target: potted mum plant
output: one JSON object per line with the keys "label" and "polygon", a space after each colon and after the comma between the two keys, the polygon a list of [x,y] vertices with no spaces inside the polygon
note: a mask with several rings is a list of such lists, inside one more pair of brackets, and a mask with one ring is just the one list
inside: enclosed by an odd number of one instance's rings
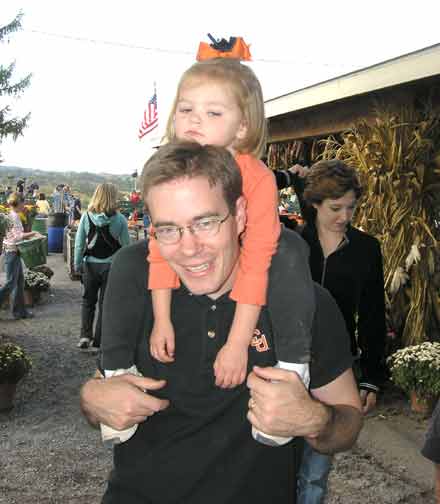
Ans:
{"label": "potted mum plant", "polygon": [[411,406],[414,411],[425,413],[429,413],[436,399],[440,394],[440,342],[425,342],[420,344],[400,349],[388,357],[387,361],[391,375],[391,380],[409,395],[411,400]]}
{"label": "potted mum plant", "polygon": [[32,365],[31,359],[27,356],[22,347],[12,343],[0,343],[0,411],[6,411],[12,409],[17,384],[29,371]]}
{"label": "potted mum plant", "polygon": [[43,273],[38,271],[27,270],[24,275],[25,301],[26,305],[33,306],[35,302],[40,301],[41,293],[49,290],[50,286],[50,282],[48,277]]}

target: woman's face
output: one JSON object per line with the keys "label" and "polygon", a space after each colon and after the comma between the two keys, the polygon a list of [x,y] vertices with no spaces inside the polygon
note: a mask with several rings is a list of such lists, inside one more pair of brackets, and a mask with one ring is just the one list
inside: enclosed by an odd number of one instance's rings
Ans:
{"label": "woman's face", "polygon": [[319,204],[313,204],[313,207],[317,210],[316,221],[316,225],[325,230],[333,232],[345,232],[347,226],[351,220],[357,203],[354,191],[350,190],[341,197],[337,199],[326,198]]}

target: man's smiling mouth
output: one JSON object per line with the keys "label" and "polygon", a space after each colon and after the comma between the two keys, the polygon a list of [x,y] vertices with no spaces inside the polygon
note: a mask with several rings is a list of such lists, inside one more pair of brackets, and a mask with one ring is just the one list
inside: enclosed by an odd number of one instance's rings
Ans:
{"label": "man's smiling mouth", "polygon": [[195,266],[187,266],[183,267],[189,272],[192,273],[200,273],[208,270],[210,266],[210,263],[208,262]]}

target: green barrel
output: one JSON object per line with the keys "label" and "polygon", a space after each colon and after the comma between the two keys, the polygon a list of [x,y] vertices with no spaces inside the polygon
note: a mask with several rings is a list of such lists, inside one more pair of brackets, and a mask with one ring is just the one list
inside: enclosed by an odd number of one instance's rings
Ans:
{"label": "green barrel", "polygon": [[34,231],[38,232],[46,237],[45,245],[46,247],[46,256],[48,252],[48,218],[46,217],[40,217],[36,216],[34,220],[32,226],[32,231]]}
{"label": "green barrel", "polygon": [[33,222],[32,229],[32,231],[36,231],[44,235],[48,235],[48,224],[47,226],[48,218],[46,217],[40,217],[36,216]]}
{"label": "green barrel", "polygon": [[28,268],[31,268],[45,264],[46,264],[46,238],[31,238],[31,239],[20,242],[17,243],[17,247],[20,253],[20,256],[23,260],[25,264]]}

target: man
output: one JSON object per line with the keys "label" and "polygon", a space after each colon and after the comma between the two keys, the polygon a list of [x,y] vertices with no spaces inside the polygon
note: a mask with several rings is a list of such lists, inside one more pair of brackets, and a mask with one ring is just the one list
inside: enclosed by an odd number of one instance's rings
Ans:
{"label": "man", "polygon": [[64,211],[65,213],[69,213],[72,205],[72,197],[69,185],[64,185],[62,189],[62,200]]}
{"label": "man", "polygon": [[64,213],[65,208],[64,210],[63,191],[63,184],[58,184],[55,188],[52,195],[53,199],[53,211],[56,213]]}
{"label": "man", "polygon": [[71,196],[71,204],[69,210],[69,223],[72,223],[81,219],[81,202],[80,198],[72,193]]}
{"label": "man", "polygon": [[20,179],[17,181],[16,188],[16,192],[22,194],[22,195],[24,194],[25,180],[26,179]]}
{"label": "man", "polygon": [[[294,500],[294,452],[296,441],[277,448],[261,445],[252,438],[251,427],[276,436],[304,436],[316,449],[329,453],[349,448],[355,441],[362,423],[360,400],[351,370],[352,359],[343,320],[328,293],[317,286],[317,308],[313,332],[311,375],[311,396],[295,373],[275,368],[276,356],[273,347],[272,323],[265,308],[262,312],[249,352],[249,374],[247,383],[231,389],[216,388],[213,366],[217,352],[225,342],[234,316],[235,304],[228,296],[235,278],[240,250],[239,238],[245,227],[246,203],[242,196],[241,177],[233,157],[223,148],[187,143],[164,145],[146,164],[143,176],[143,194],[162,255],[177,273],[183,285],[173,292],[171,316],[176,332],[175,362],[168,364],[157,362],[150,356],[148,336],[152,327],[152,308],[147,286],[146,243],[140,242],[118,253],[112,267],[105,299],[102,356],[103,369],[127,368],[134,363],[144,376],[123,375],[107,379],[91,379],[82,387],[81,407],[92,424],[102,423],[120,430],[139,424],[134,436],[114,449],[114,468],[102,503],[146,504],[154,502],[184,504],[266,503],[291,504]],[[304,245],[299,236],[289,233],[281,239],[279,248],[295,256],[302,254]],[[280,252],[274,257],[269,295],[276,291],[275,279],[280,266]]]}

